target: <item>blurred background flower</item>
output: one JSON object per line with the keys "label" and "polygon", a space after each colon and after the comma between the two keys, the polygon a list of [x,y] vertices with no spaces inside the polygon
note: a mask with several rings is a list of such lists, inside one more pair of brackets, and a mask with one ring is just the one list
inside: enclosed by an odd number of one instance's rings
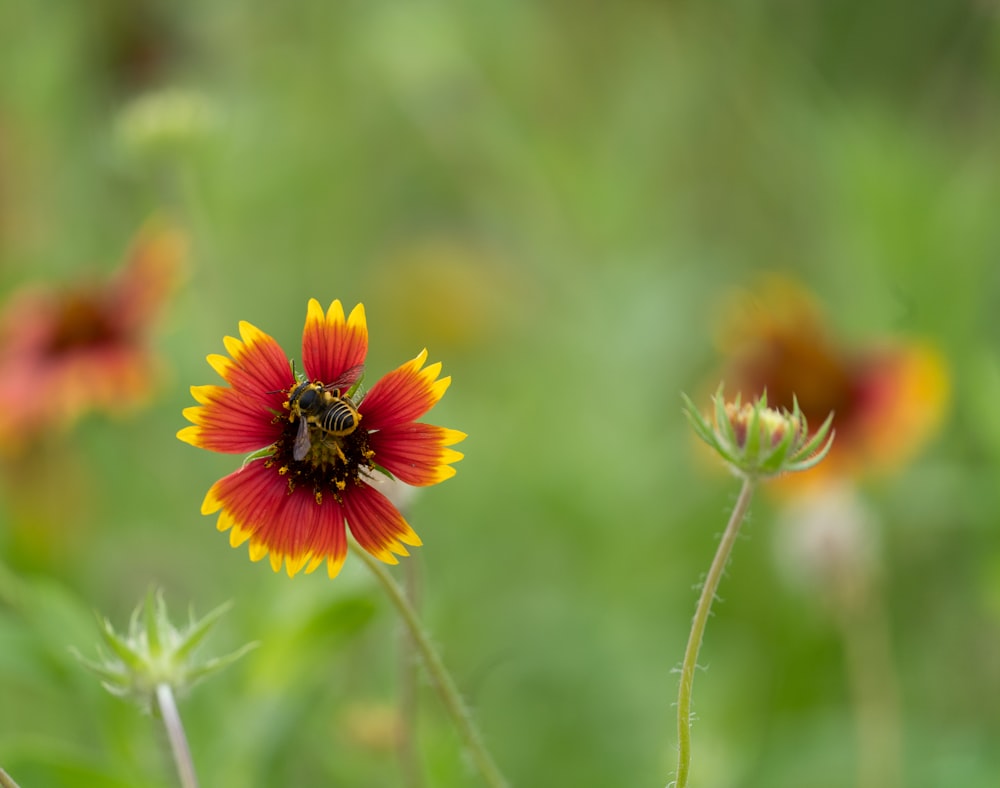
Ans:
{"label": "blurred background flower", "polygon": [[727,361],[721,375],[728,387],[748,399],[766,394],[771,404],[790,409],[796,398],[809,424],[816,428],[833,412],[836,437],[828,459],[809,473],[795,476],[796,481],[865,476],[897,469],[931,438],[943,422],[949,397],[949,377],[941,353],[926,342],[905,338],[867,339],[854,348],[834,335],[834,329],[813,294],[787,278],[766,276],[758,289],[736,293],[725,304],[719,343]]}
{"label": "blurred background flower", "polygon": [[185,147],[199,144],[216,132],[220,121],[217,109],[207,96],[199,92],[177,88],[142,94],[124,107],[117,121],[117,133],[125,150],[137,157],[146,156],[153,157],[175,155],[184,151]]}
{"label": "blurred background flower", "polygon": [[51,286],[26,286],[13,294],[0,310],[0,453],[19,454],[36,441],[58,438],[86,412],[97,411],[116,417],[131,413],[146,404],[162,374],[149,337],[153,326],[180,283],[185,267],[185,240],[179,231],[160,223],[150,223],[139,233],[120,268],[106,281],[80,281]]}

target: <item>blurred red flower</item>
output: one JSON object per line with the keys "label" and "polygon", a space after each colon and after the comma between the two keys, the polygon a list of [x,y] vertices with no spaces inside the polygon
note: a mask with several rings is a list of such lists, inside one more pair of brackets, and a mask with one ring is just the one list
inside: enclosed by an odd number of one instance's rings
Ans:
{"label": "blurred red flower", "polygon": [[117,415],[145,405],[157,381],[157,361],[149,345],[149,332],[157,316],[182,279],[187,242],[179,232],[160,223],[151,223],[138,234],[122,265],[106,282],[82,282],[62,287],[28,286],[14,294],[0,310],[0,453],[17,454],[39,438],[64,431],[88,410]]}
{"label": "blurred red flower", "polygon": [[755,292],[739,292],[726,307],[719,343],[726,359],[722,373],[727,395],[741,393],[745,400],[767,392],[769,405],[792,408],[794,396],[812,428],[819,426],[831,411],[834,415],[835,440],[829,456],[814,469],[788,478],[797,482],[811,483],[836,477],[854,477],[896,469],[915,454],[939,428],[949,399],[949,377],[942,356],[927,343],[900,339],[878,341],[852,349],[834,338],[814,297],[796,283],[772,276]]}

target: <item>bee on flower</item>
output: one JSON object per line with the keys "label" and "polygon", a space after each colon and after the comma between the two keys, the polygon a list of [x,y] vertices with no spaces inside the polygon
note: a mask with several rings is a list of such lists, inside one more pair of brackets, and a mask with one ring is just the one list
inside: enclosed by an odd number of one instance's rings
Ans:
{"label": "bee on flower", "polygon": [[369,343],[365,313],[360,303],[346,316],[338,299],[325,312],[317,300],[309,300],[302,342],[303,376],[296,376],[291,362],[276,340],[247,322],[240,322],[240,338],[225,337],[226,356],[213,353],[207,360],[228,385],[193,386],[191,392],[198,404],[183,411],[192,425],[179,430],[178,438],[195,446],[224,453],[253,454],[241,467],[213,484],[202,503],[202,514],[218,514],[217,528],[230,532],[230,544],[235,547],[248,542],[252,561],[268,556],[275,572],[284,566],[290,577],[304,569],[307,574],[325,563],[330,578],[340,573],[347,551],[347,529],[362,548],[385,563],[396,563],[421,541],[403,516],[378,487],[381,478],[391,478],[416,487],[434,485],[454,475],[453,464],[464,456],[450,447],[467,437],[462,432],[417,421],[440,400],[452,380],[441,376],[441,363],[426,365],[427,350],[375,382],[363,397],[359,386]]}

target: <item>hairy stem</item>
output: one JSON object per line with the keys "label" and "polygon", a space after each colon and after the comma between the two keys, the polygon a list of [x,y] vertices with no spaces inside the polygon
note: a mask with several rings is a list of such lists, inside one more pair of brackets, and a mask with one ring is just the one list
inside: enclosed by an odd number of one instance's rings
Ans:
{"label": "hairy stem", "polygon": [[423,661],[431,682],[441,699],[480,774],[491,788],[504,788],[508,785],[492,758],[458,690],[405,594],[380,561],[372,556],[353,540],[348,540],[349,547],[370,569],[383,588],[401,616]]}
{"label": "hairy stem", "polygon": [[[404,626],[399,634],[400,723],[397,741],[397,751],[403,783],[408,788],[423,788],[423,782],[420,758],[416,745],[416,733],[418,713],[418,669],[415,657],[415,641],[409,630]],[[419,585],[417,573],[418,566],[416,560],[405,561],[403,568],[403,584],[404,592],[412,608],[418,612],[420,606],[418,597]]]}
{"label": "hairy stem", "polygon": [[181,719],[170,686],[165,683],[159,683],[156,688],[156,700],[158,709],[168,736],[173,756],[178,772],[182,788],[197,788],[198,784],[193,762]]}
{"label": "hairy stem", "polygon": [[20,788],[17,784],[4,769],[0,768],[0,788]]}
{"label": "hairy stem", "polygon": [[750,478],[745,478],[738,498],[703,585],[696,609],[682,665],[677,707],[678,733],[678,764],[674,788],[685,788],[689,778],[691,753],[691,704],[692,690],[698,655],[712,604],[741,525],[747,513],[754,489],[754,481]]}

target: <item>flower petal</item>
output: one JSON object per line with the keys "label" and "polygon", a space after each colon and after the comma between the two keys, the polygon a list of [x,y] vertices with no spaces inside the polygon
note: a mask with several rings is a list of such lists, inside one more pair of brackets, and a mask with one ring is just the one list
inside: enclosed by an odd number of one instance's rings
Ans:
{"label": "flower petal", "polygon": [[404,556],[409,554],[404,545],[419,546],[422,542],[400,513],[387,498],[368,484],[362,483],[343,491],[343,506],[352,535],[365,550],[383,562],[393,564],[399,563],[393,553]]}
{"label": "flower petal", "polygon": [[863,407],[857,409],[857,435],[863,446],[864,459],[880,468],[898,467],[913,456],[916,452],[938,429],[946,412],[950,394],[949,374],[945,360],[937,349],[925,344],[915,342],[873,352],[864,365],[861,388],[864,393]]}
{"label": "flower petal", "polygon": [[344,527],[344,511],[331,496],[318,503],[312,490],[300,486],[289,492],[286,476],[279,473],[278,466],[268,461],[255,461],[215,483],[206,496],[202,506],[202,514],[210,514],[221,510],[218,525],[221,530],[231,528],[235,531],[230,540],[235,546],[249,539],[250,558],[257,561],[269,554],[273,569],[279,571],[284,561],[288,575],[293,576],[304,567],[310,572],[326,560],[331,578],[338,573],[346,555],[346,533]]}
{"label": "flower petal", "polygon": [[284,424],[276,420],[274,412],[262,401],[249,398],[230,388],[210,385],[191,387],[191,394],[200,405],[184,409],[183,414],[194,426],[185,427],[176,434],[178,438],[197,447],[219,452],[232,453],[245,453],[260,449],[273,443],[280,437]]}
{"label": "flower petal", "polygon": [[446,447],[456,444],[467,436],[459,431],[421,423],[409,423],[385,428],[369,434],[370,447],[375,451],[374,461],[405,483],[417,486],[429,486],[440,482],[454,475],[455,470],[450,464],[462,459],[464,454]]}
{"label": "flower petal", "polygon": [[438,378],[441,371],[441,363],[436,363],[422,369],[428,353],[424,349],[418,356],[382,377],[365,396],[360,406],[365,422],[364,426],[370,430],[377,430],[414,421],[433,407],[441,398],[451,382],[451,377]]}
{"label": "flower petal", "polygon": [[141,229],[128,252],[125,264],[118,273],[110,288],[120,324],[127,331],[140,330],[149,323],[185,277],[188,243],[183,233],[162,220],[151,220]]}
{"label": "flower petal", "polygon": [[285,394],[294,381],[288,358],[275,339],[246,321],[241,321],[239,325],[241,340],[230,336],[224,337],[224,344],[231,358],[215,354],[208,356],[207,360],[220,375],[237,391],[248,398],[259,400],[275,410],[281,409]]}
{"label": "flower petal", "polygon": [[363,304],[356,305],[346,320],[340,300],[334,300],[325,315],[317,299],[310,299],[302,341],[302,359],[305,372],[310,379],[329,383],[341,377],[347,370],[364,362],[368,346],[368,335]]}

